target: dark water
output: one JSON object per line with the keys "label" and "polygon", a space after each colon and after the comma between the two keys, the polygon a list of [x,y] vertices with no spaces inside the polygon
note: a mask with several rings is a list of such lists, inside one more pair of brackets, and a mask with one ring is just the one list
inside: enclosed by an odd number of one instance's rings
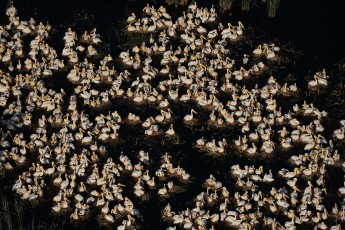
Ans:
{"label": "dark water", "polygon": [[[274,20],[267,17],[265,4],[247,12],[241,11],[239,5],[234,4],[230,17],[236,20],[240,20],[245,24],[255,28],[255,33],[261,38],[257,41],[278,41],[280,45],[289,43],[296,49],[304,53],[295,60],[296,64],[292,64],[283,73],[295,73],[295,77],[303,81],[305,76],[323,68],[334,68],[334,64],[345,56],[345,33],[341,33],[345,19],[345,1],[322,1],[282,0],[277,16]],[[123,21],[130,12],[139,12],[148,1],[106,0],[59,0],[53,1],[49,0],[16,0],[15,5],[21,18],[28,19],[32,17],[38,20],[48,21],[55,27],[65,29],[67,25],[79,30],[97,28],[104,42],[110,44],[106,50],[115,55],[119,53],[125,42],[122,37],[123,31]],[[126,152],[133,152],[141,149],[144,143],[149,143],[144,150],[149,151],[152,158],[158,160],[166,150],[174,154],[173,161],[175,165],[181,164],[190,173],[194,176],[192,186],[188,186],[188,192],[177,195],[168,200],[176,211],[185,209],[188,201],[192,200],[201,190],[201,184],[211,173],[221,181],[226,181],[230,186],[228,171],[231,164],[243,163],[254,164],[253,160],[248,160],[233,156],[229,159],[222,161],[205,156],[193,150],[190,143],[203,135],[195,129],[185,128],[180,119],[180,126],[175,126],[176,131],[185,144],[181,145],[175,145],[171,143],[162,143],[159,139],[148,142],[134,143],[138,134],[132,133],[127,141],[127,145],[115,145],[112,150],[118,153],[120,149]],[[138,208],[143,215],[144,220],[143,229],[160,229],[164,227],[160,220],[160,210],[167,203],[152,196],[149,202],[139,202]],[[50,213],[41,210],[50,210],[50,205],[47,200],[47,208],[44,202],[38,208],[28,209],[26,221],[28,225],[33,217],[43,220],[51,218]],[[274,166],[264,160],[258,160],[255,162],[271,167],[273,171],[277,170],[285,158],[283,153]],[[97,219],[92,219],[87,222],[74,226],[82,228],[97,229]],[[67,217],[56,218],[58,225],[68,229],[72,227]],[[213,132],[208,139],[214,137],[220,139],[230,130],[223,130],[219,132]],[[7,2],[2,0],[0,4],[1,14],[0,18],[2,23]],[[122,133],[127,134],[134,129],[128,125],[120,128]],[[130,109],[139,115],[145,114],[145,110],[134,107]],[[178,107],[182,114],[186,114],[190,107]],[[127,108],[125,104],[118,104],[116,110]],[[210,5],[214,2],[198,1],[202,4]],[[333,108],[332,112],[336,113],[344,108]],[[172,110],[176,111],[177,105],[172,105]],[[228,11],[224,17],[229,17]],[[178,11],[174,11],[177,16]],[[322,110],[322,100],[320,104]]]}

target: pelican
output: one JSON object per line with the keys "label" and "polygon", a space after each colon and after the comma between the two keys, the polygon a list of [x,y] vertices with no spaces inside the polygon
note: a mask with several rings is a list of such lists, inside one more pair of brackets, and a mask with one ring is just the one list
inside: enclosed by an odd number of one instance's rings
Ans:
{"label": "pelican", "polygon": [[164,184],[163,188],[159,189],[158,193],[159,195],[163,195],[167,194],[167,191],[166,184]]}
{"label": "pelican", "polygon": [[186,122],[191,121],[193,120],[193,113],[196,114],[198,113],[193,109],[191,109],[191,111],[189,115],[185,115],[184,120],[184,121],[188,121]]}
{"label": "pelican", "polygon": [[258,55],[262,54],[263,51],[260,44],[253,52],[254,54]]}
{"label": "pelican", "polygon": [[127,19],[127,23],[132,23],[136,20],[136,16],[133,12]]}
{"label": "pelican", "polygon": [[89,131],[87,132],[88,136],[84,137],[83,136],[82,142],[83,144],[90,143],[92,141],[93,137],[92,138],[93,134],[91,131]]}
{"label": "pelican", "polygon": [[256,153],[257,148],[254,143],[252,143],[252,147],[247,149],[247,153],[251,155]]}
{"label": "pelican", "polygon": [[173,124],[171,124],[169,128],[165,133],[170,136],[175,135],[175,130],[174,132]]}
{"label": "pelican", "polygon": [[309,81],[308,83],[308,87],[314,87],[318,85],[318,80],[316,75],[314,75],[314,80]]}

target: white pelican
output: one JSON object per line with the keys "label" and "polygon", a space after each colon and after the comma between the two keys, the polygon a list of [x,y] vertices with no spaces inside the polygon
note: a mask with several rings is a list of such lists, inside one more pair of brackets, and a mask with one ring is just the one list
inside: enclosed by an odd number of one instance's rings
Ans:
{"label": "white pelican", "polygon": [[197,114],[197,112],[193,109],[192,108],[190,114],[186,115],[185,114],[184,121],[192,121],[193,119],[193,114]]}

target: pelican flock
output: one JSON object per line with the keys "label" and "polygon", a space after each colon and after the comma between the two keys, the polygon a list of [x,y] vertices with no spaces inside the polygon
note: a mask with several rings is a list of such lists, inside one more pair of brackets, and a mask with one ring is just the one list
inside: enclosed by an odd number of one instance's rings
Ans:
{"label": "pelican flock", "polygon": [[[343,157],[334,144],[344,140],[345,121],[340,121],[340,127],[328,138],[323,124],[328,112],[319,110],[312,102],[300,101],[288,108],[282,103],[301,91],[296,84],[289,85],[268,74],[271,67],[280,57],[282,49],[274,44],[261,42],[252,48],[252,53],[234,57],[233,50],[246,37],[246,28],[241,22],[221,23],[214,7],[205,9],[194,3],[180,17],[174,18],[162,7],[146,6],[138,16],[134,12],[128,17],[126,30],[132,37],[141,32],[148,34],[147,40],[120,53],[118,58],[102,54],[98,50],[102,40],[96,29],[81,35],[69,28],[62,38],[64,45],[62,50],[55,49],[50,41],[53,26],[42,22],[20,20],[14,7],[7,9],[8,23],[0,27],[0,94],[1,128],[0,169],[7,173],[17,168],[19,173],[13,183],[12,189],[21,199],[36,202],[49,196],[52,214],[69,216],[73,223],[90,218],[90,214],[99,216],[103,222],[119,229],[136,229],[137,223],[145,222],[140,204],[158,199],[161,204],[161,227],[168,229],[214,229],[231,227],[237,229],[341,229],[345,219],[345,187],[343,183],[338,187],[330,186],[330,172],[336,168],[345,169]],[[198,174],[191,174],[179,155],[172,151],[161,155],[147,147],[150,140],[160,138],[159,145],[180,140],[182,128],[192,130],[201,124],[211,128],[200,135],[191,136],[192,143],[187,143],[198,153],[220,158],[241,156],[247,162],[229,165],[223,173],[231,177],[226,181],[220,181],[213,175],[202,179],[204,184],[195,184]],[[123,141],[135,134],[144,140],[141,150],[134,153],[113,147],[114,143]],[[201,189],[183,208],[170,199],[191,186]],[[327,73],[322,69],[308,84],[309,88],[327,86]],[[284,169],[280,165],[270,168],[251,161],[258,158],[273,162],[278,158],[284,158]],[[225,135],[217,135],[217,131],[226,129]]]}

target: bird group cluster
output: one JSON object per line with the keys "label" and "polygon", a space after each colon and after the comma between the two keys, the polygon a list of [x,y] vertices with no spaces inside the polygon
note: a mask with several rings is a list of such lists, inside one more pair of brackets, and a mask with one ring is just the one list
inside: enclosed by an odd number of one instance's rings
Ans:
{"label": "bird group cluster", "polygon": [[337,129],[333,131],[335,132],[333,133],[335,138],[339,140],[343,140],[344,139],[345,129],[345,120],[342,120],[339,122],[341,126]]}
{"label": "bird group cluster", "polygon": [[328,77],[324,68],[322,72],[318,72],[314,75],[314,79],[308,82],[308,87],[310,88],[323,87],[327,86],[328,83],[327,80],[329,77],[329,75]]}
{"label": "bird group cluster", "polygon": [[[234,185],[224,185],[212,175],[204,184],[205,191],[196,196],[194,208],[173,212],[173,205],[168,204],[162,211],[162,219],[169,225],[168,229],[214,229],[220,226],[231,226],[238,229],[253,229],[261,227],[276,229],[295,229],[299,226],[312,226],[318,229],[341,229],[338,221],[345,221],[345,200],[341,199],[332,204],[326,203],[328,195],[345,195],[345,190],[343,186],[335,192],[328,189],[327,172],[337,166],[345,169],[345,165],[332,140],[323,136],[324,128],[321,121],[327,117],[327,112],[321,111],[311,103],[296,104],[287,110],[279,104],[280,98],[291,98],[300,91],[296,84],[279,83],[273,76],[252,87],[246,83],[265,77],[270,66],[279,56],[280,48],[272,44],[263,43],[257,46],[250,55],[244,54],[242,60],[235,60],[232,54],[234,48],[245,36],[245,26],[240,22],[225,25],[218,21],[216,10],[199,7],[194,3],[174,21],[164,7],[145,6],[140,18],[133,13],[127,20],[129,33],[150,33],[150,39],[118,54],[124,71],[117,70],[112,55],[102,56],[97,50],[101,40],[95,29],[80,36],[70,28],[65,33],[61,55],[49,43],[51,26],[34,20],[24,21],[19,19],[13,6],[6,11],[10,22],[0,28],[0,41],[1,79],[0,88],[1,136],[0,169],[8,171],[17,166],[27,166],[13,186],[13,190],[23,199],[35,202],[46,195],[53,185],[58,191],[52,198],[52,213],[64,215],[68,213],[73,221],[89,218],[91,208],[106,222],[119,224],[117,229],[132,229],[142,217],[136,202],[146,201],[157,195],[164,201],[192,180],[192,176],[176,162],[180,162],[172,153],[163,155],[161,165],[155,164],[149,154],[142,150],[134,157],[111,148],[112,143],[128,137],[120,135],[123,126],[138,130],[146,138],[157,136],[166,139],[178,135],[173,126],[178,122],[190,129],[208,119],[207,123],[216,129],[230,128],[238,131],[219,140],[194,139],[196,148],[216,156],[230,155],[230,149],[247,156],[273,158],[282,153],[290,155],[285,167],[276,172],[269,169],[264,172],[264,166],[246,166],[234,165],[229,167]],[[134,110],[127,113],[110,108],[120,100],[140,108],[154,108],[151,113],[139,113]],[[327,85],[326,71],[315,74],[315,82],[310,82],[308,86]],[[337,141],[344,139],[344,121],[341,128],[333,131]],[[177,105],[189,106],[190,114],[182,115],[175,109]],[[293,155],[285,149],[297,149],[301,152]],[[68,87],[59,87],[58,81],[67,82]]]}

